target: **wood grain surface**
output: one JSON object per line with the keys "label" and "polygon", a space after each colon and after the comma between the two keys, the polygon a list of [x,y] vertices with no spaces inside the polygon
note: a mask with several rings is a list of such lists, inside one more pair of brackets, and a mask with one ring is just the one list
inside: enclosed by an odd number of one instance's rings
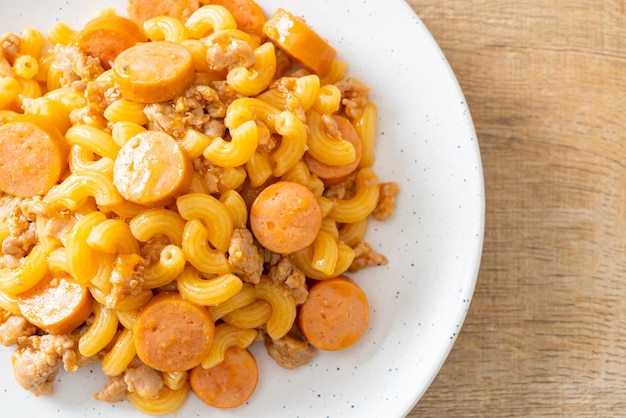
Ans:
{"label": "wood grain surface", "polygon": [[440,45],[457,76],[472,113],[482,153],[486,193],[486,228],[482,263],[474,297],[463,329],[441,372],[408,417],[542,417],[546,416],[589,417],[626,416],[626,133],[626,0],[517,0],[408,0]]}

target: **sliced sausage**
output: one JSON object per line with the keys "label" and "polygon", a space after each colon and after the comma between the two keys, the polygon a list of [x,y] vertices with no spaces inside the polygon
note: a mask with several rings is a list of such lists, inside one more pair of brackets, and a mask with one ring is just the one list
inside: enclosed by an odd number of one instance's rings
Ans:
{"label": "sliced sausage", "polygon": [[199,0],[170,0],[166,1],[158,0],[128,0],[127,9],[130,18],[141,26],[147,20],[157,16],[163,15],[172,17],[183,20],[190,16],[193,12],[199,8]]}
{"label": "sliced sausage", "polygon": [[336,50],[331,46],[301,19],[296,17],[286,10],[279,8],[265,23],[263,29],[263,33],[276,44],[282,50],[301,65],[312,72],[322,76],[327,72],[336,55]]}
{"label": "sliced sausage", "polygon": [[46,116],[36,115],[20,115],[0,126],[0,181],[0,190],[12,195],[20,197],[28,197],[45,194],[51,187],[57,183],[67,168],[67,157],[69,148],[65,140],[56,127]]}
{"label": "sliced sausage", "polygon": [[230,11],[237,24],[237,28],[245,32],[257,35],[259,38],[264,39],[263,26],[266,21],[266,17],[263,11],[258,4],[251,0],[205,0],[206,3],[210,4],[221,5]]}
{"label": "sliced sausage", "polygon": [[129,19],[115,15],[106,15],[97,17],[89,21],[79,33],[77,40],[77,46],[88,55],[99,58],[101,64],[104,69],[110,69],[116,57],[124,50],[129,48],[139,42],[145,42],[148,40],[142,29],[136,23]]}
{"label": "sliced sausage", "polygon": [[182,147],[168,134],[158,131],[145,131],[134,136],[122,146],[114,162],[113,179],[114,185],[122,196],[129,201],[136,203],[150,206],[164,203],[184,192],[188,189],[191,183],[193,171],[190,159]]}
{"label": "sliced sausage", "polygon": [[144,103],[151,103],[168,101],[181,94],[195,79],[195,71],[191,54],[183,45],[174,42],[164,41],[156,41],[137,44],[125,50],[117,56],[112,67],[121,92],[124,98],[133,101]]}
{"label": "sliced sausage", "polygon": [[189,370],[200,364],[203,358],[209,353],[215,332],[214,322],[206,308],[194,304],[184,299],[176,292],[163,292],[152,298],[141,310],[137,316],[133,331],[135,338],[135,344],[138,357],[147,365],[157,370],[164,371],[182,371]]}
{"label": "sliced sausage", "polygon": [[231,408],[241,405],[251,396],[255,389],[258,381],[258,370],[256,362],[253,356],[248,350],[234,346],[226,349],[224,360],[214,367],[207,369],[199,366],[190,371],[189,380],[192,391],[202,400],[209,405],[220,408]]}
{"label": "sliced sausage", "polygon": [[256,238],[265,248],[280,254],[287,254],[299,251],[312,244],[320,230],[322,218],[320,206],[314,194],[306,187],[298,183],[287,181],[279,181],[267,187],[260,192],[251,205],[250,214],[250,223],[252,231]]}
{"label": "sliced sausage", "polygon": [[51,334],[66,334],[71,332],[84,322],[92,314],[93,304],[93,298],[86,285],[77,283],[68,276],[54,276],[50,275],[34,288],[17,295],[17,302],[22,316],[34,325]]}
{"label": "sliced sausage", "polygon": [[297,323],[304,336],[314,346],[320,349],[332,351],[342,350],[356,343],[366,331],[369,320],[369,306],[366,295],[356,283],[343,275],[338,277],[317,282],[310,287],[308,298],[300,307],[297,318]]}

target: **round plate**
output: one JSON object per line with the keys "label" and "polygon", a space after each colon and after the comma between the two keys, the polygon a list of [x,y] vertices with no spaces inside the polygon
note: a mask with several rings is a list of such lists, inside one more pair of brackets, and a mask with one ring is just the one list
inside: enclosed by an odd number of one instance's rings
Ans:
{"label": "round plate", "polygon": [[[401,188],[393,218],[384,222],[371,221],[367,239],[375,249],[388,257],[389,265],[367,269],[352,275],[370,298],[371,313],[368,331],[355,346],[340,352],[320,352],[312,363],[295,370],[283,370],[270,359],[260,343],[252,349],[259,362],[260,377],[256,391],[245,405],[231,410],[220,410],[203,404],[192,394],[177,416],[250,417],[404,417],[427,389],[445,360],[460,330],[471,300],[480,262],[484,223],[484,190],[479,148],[471,117],[461,89],[443,54],[423,23],[403,0],[344,0],[298,0],[280,1],[258,0],[268,16],[280,6],[301,17],[337,49],[339,58],[347,60],[349,73],[372,87],[370,98],[378,107],[375,170],[382,182],[396,181]],[[13,348],[0,348],[1,403],[4,417],[89,417],[118,415],[128,417],[144,416],[127,402],[111,404],[94,401],[91,397],[107,381],[97,366],[73,373],[60,372],[55,384],[55,394],[36,398],[13,381],[10,354]],[[5,4],[0,19],[0,32],[19,31],[26,27],[35,27],[45,32],[59,20],[79,29],[99,8],[112,6],[125,15],[124,0],[95,3],[78,0],[23,0]]]}

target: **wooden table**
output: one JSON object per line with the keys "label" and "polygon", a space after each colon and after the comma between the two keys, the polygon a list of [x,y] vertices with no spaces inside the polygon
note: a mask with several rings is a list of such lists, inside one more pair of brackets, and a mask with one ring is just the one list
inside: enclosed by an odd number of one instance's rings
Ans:
{"label": "wooden table", "polygon": [[486,194],[486,228],[481,270],[469,314],[451,353],[436,380],[408,417],[529,416],[600,417],[626,416],[626,107],[626,0],[514,0],[407,0],[438,41],[460,81],[474,119],[483,158]]}

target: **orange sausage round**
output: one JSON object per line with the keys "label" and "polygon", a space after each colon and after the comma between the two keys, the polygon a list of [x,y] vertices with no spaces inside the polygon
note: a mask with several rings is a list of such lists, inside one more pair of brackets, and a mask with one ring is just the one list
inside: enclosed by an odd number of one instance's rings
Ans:
{"label": "orange sausage round", "polygon": [[164,371],[180,371],[189,370],[200,364],[203,358],[209,353],[215,332],[214,321],[207,310],[184,299],[176,292],[165,292],[153,297],[139,312],[133,331],[135,338],[135,344],[138,357],[147,365],[157,370]]}
{"label": "orange sausage round", "polygon": [[184,20],[190,16],[193,12],[199,8],[199,0],[170,0],[166,1],[160,0],[128,0],[127,10],[130,18],[141,26],[147,20],[154,17],[162,15]]}
{"label": "orange sausage round", "polygon": [[164,203],[187,190],[191,183],[192,175],[192,167],[190,159],[182,147],[168,134],[158,131],[145,131],[134,136],[122,146],[115,160],[113,174],[113,182],[120,194],[129,201],[145,205],[155,205]]}
{"label": "orange sausage round", "polygon": [[264,34],[275,43],[287,54],[307,69],[319,75],[324,75],[328,70],[336,55],[336,50],[332,47],[302,20],[296,17],[286,10],[279,8],[265,23],[263,29]]}
{"label": "orange sausage round", "polygon": [[237,24],[237,28],[244,31],[258,36],[262,39],[264,39],[263,26],[266,21],[265,14],[258,4],[251,0],[206,0],[203,2],[210,4],[220,5],[228,9],[231,13]]}
{"label": "orange sausage round", "polygon": [[78,35],[77,44],[80,49],[88,55],[99,58],[100,62],[104,69],[110,69],[116,57],[124,50],[134,45],[139,42],[146,42],[147,38],[143,31],[136,23],[129,19],[115,15],[108,15],[94,18],[88,22]]}
{"label": "orange sausage round", "polygon": [[195,70],[191,54],[188,49],[178,43],[166,41],[156,41],[137,44],[121,52],[115,60],[112,67],[116,77],[122,96],[129,100],[144,103],[152,103],[168,101],[181,94],[195,79]]}
{"label": "orange sausage round", "polygon": [[327,186],[338,184],[345,180],[358,166],[360,162],[362,153],[362,143],[361,138],[349,119],[338,115],[332,115],[343,138],[348,141],[354,146],[356,157],[354,161],[348,164],[337,166],[333,166],[323,163],[306,153],[303,158],[312,173],[316,174],[324,183]]}
{"label": "orange sausage round", "polygon": [[0,176],[0,190],[12,195],[20,197],[28,197],[45,194],[51,187],[57,183],[67,168],[67,162],[68,146],[64,138],[48,117],[37,115],[19,115],[7,123],[0,125]]}
{"label": "orange sausage round", "polygon": [[203,401],[212,406],[220,408],[231,408],[241,405],[251,396],[255,389],[258,381],[258,370],[256,362],[253,356],[248,350],[234,346],[227,349],[224,359],[221,363],[209,369],[205,369],[200,365],[191,370],[189,377],[190,388]]}
{"label": "orange sausage round", "polygon": [[49,276],[36,286],[28,291],[19,294],[16,298],[22,316],[35,326],[51,334],[65,334],[69,333],[79,326],[91,315],[93,307],[93,299],[87,287],[74,281],[70,278],[61,276],[57,277]]}
{"label": "orange sausage round", "polygon": [[297,322],[300,329],[308,341],[314,346],[320,349],[332,351],[342,350],[356,343],[366,331],[369,320],[369,306],[366,295],[356,283],[344,276],[340,276],[336,278],[320,281],[311,286],[307,300],[301,306],[298,313]]}
{"label": "orange sausage round", "polygon": [[287,254],[299,251],[313,243],[320,230],[322,218],[321,209],[315,195],[306,187],[295,182],[279,181],[267,187],[260,192],[251,205],[250,214],[250,223],[253,234],[264,247],[276,253]]}

